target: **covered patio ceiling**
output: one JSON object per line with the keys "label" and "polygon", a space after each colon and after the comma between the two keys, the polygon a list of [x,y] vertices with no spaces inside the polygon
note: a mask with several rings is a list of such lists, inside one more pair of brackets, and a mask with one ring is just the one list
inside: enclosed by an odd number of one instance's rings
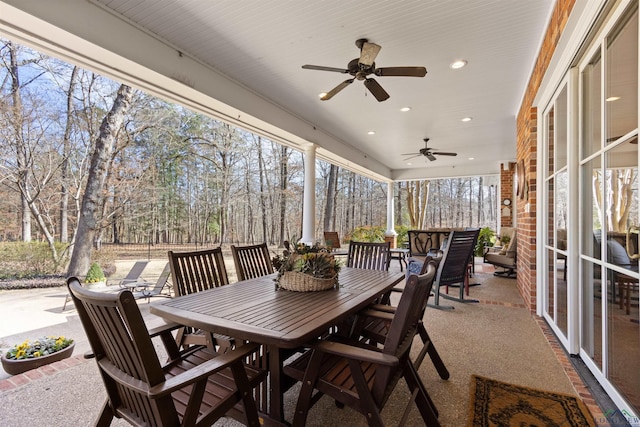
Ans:
{"label": "covered patio ceiling", "polygon": [[[378,180],[399,180],[497,174],[501,162],[516,160],[516,116],[555,1],[551,0],[522,1],[506,0],[370,0],[364,1],[342,0],[243,0],[239,1],[163,0],[4,0],[0,2],[0,36],[22,43],[160,96],[246,128],[283,143],[302,149],[310,143],[317,144],[319,157]],[[354,41],[363,37],[383,47],[376,58],[376,67],[425,66],[428,72],[425,77],[374,77],[390,95],[390,99],[379,103],[358,80],[327,101],[321,101],[317,94],[331,90],[350,75],[300,68],[305,64],[345,68],[350,60],[360,56]],[[459,153],[456,157],[439,156],[434,162],[420,156],[407,161],[407,154],[423,149],[426,136],[435,150]],[[454,60],[467,60],[467,67],[456,70],[449,67]],[[401,107],[411,107],[409,112],[400,112]]]}

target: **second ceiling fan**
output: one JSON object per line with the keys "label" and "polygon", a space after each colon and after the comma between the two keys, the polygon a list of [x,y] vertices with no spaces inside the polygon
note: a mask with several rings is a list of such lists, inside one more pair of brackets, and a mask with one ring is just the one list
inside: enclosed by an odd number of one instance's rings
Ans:
{"label": "second ceiling fan", "polygon": [[394,76],[423,77],[427,74],[426,67],[416,67],[412,66],[376,68],[374,60],[382,47],[374,43],[370,43],[367,39],[358,39],[355,44],[361,51],[360,57],[354,59],[349,62],[346,69],[331,67],[311,65],[303,65],[302,68],[316,70],[336,72],[345,74],[349,74],[353,77],[344,81],[320,98],[325,101],[330,99],[357,79],[364,81],[364,85],[379,102],[386,101],[390,96],[377,81],[367,76],[372,74],[379,77]]}
{"label": "second ceiling fan", "polygon": [[422,155],[432,161],[436,160],[436,155],[451,156],[457,156],[457,153],[449,152],[445,152],[437,151],[437,149],[432,148],[428,147],[429,138],[424,138],[425,147],[420,149],[418,153],[406,153],[402,155],[407,156],[412,156],[405,159],[405,161]]}

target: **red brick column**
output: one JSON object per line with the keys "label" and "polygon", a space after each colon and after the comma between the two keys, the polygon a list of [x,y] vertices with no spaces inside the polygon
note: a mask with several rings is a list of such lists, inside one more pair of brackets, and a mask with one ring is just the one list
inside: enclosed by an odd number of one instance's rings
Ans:
{"label": "red brick column", "polygon": [[[500,180],[500,227],[513,227],[513,209],[516,208],[513,191],[514,187],[514,181],[515,163],[508,161],[506,171],[504,165],[501,165]],[[506,206],[502,203],[506,199],[511,200],[511,205]],[[503,215],[508,212],[510,215]],[[508,210],[505,209],[507,206]]]}
{"label": "red brick column", "polygon": [[548,67],[555,49],[576,0],[557,0],[537,59],[531,76],[516,120],[517,136],[517,162],[522,161],[525,171],[525,180],[528,190],[524,198],[517,197],[514,204],[517,214],[518,249],[517,279],[518,287],[526,304],[532,312],[536,310],[536,236],[537,184],[536,179],[537,163],[537,110],[533,105],[533,101],[538,90],[545,72]]}

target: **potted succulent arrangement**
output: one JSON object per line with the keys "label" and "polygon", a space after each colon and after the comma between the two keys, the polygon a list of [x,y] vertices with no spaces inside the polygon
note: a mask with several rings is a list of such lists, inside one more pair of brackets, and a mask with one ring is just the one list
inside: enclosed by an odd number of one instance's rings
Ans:
{"label": "potted succulent arrangement", "polygon": [[12,375],[16,375],[41,366],[70,357],[73,352],[75,344],[73,340],[62,336],[51,336],[40,338],[34,341],[27,340],[10,348],[6,353],[2,355],[1,361],[4,371]]}
{"label": "potted succulent arrangement", "polygon": [[91,264],[84,281],[85,287],[89,289],[95,288],[106,287],[106,278],[104,273],[102,269],[98,263],[95,262]]}
{"label": "potted succulent arrangement", "polygon": [[338,286],[338,274],[342,264],[324,247],[317,244],[310,246],[299,242],[292,250],[287,243],[282,256],[277,256],[272,260],[275,268],[279,271],[276,280],[276,288],[302,292],[327,290]]}

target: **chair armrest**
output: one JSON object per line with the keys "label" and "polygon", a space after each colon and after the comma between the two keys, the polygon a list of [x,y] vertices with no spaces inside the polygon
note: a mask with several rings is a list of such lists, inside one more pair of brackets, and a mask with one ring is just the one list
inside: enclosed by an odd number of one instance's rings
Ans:
{"label": "chair armrest", "polygon": [[183,327],[183,325],[171,322],[166,322],[166,323],[154,326],[147,327],[150,337],[154,337],[159,336],[165,333],[173,331]]}
{"label": "chair armrest", "polygon": [[359,315],[371,317],[378,318],[386,320],[392,320],[394,315],[396,311],[396,307],[394,306],[383,304],[372,304],[364,310],[359,313]]}
{"label": "chair armrest", "polygon": [[397,366],[400,360],[396,357],[391,355],[346,344],[330,341],[321,341],[321,342],[313,346],[314,351],[318,351],[324,353],[331,354],[359,361],[372,363],[380,365],[393,366]]}
{"label": "chair armrest", "polygon": [[251,353],[256,352],[261,345],[252,343],[248,343],[220,355],[188,370],[174,377],[168,379],[164,382],[148,389],[148,396],[153,399],[162,397],[181,389],[186,386],[200,381],[207,378],[221,370],[242,359]]}

